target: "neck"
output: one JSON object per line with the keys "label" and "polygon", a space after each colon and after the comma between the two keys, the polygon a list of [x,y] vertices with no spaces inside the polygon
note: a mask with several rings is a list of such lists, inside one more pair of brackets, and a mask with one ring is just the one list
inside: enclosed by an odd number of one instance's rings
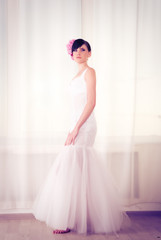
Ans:
{"label": "neck", "polygon": [[79,64],[78,65],[78,70],[81,71],[87,67],[88,67],[87,62]]}

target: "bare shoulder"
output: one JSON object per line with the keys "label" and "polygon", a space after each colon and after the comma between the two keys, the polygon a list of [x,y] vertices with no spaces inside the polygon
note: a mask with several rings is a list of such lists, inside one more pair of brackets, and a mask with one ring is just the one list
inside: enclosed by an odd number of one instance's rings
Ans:
{"label": "bare shoulder", "polygon": [[93,75],[94,74],[95,76],[95,69],[94,69],[90,67],[89,66],[86,73],[88,74],[92,74]]}
{"label": "bare shoulder", "polygon": [[95,79],[96,78],[96,74],[94,69],[90,67],[89,66],[85,74],[85,80],[90,79],[88,78],[92,79],[90,78]]}

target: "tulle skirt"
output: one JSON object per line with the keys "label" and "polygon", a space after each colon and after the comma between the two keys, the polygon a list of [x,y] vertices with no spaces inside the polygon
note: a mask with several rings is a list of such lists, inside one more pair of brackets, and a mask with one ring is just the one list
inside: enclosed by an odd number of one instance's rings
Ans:
{"label": "tulle skirt", "polygon": [[64,146],[56,158],[44,183],[34,203],[33,209],[33,213],[36,219],[43,221],[53,229],[65,230],[68,228],[79,233],[108,233],[113,232],[115,233],[120,230],[123,220],[124,214],[121,210],[120,201],[117,189],[113,183],[113,180],[110,174],[107,170],[106,165],[100,158],[97,153],[92,147],[94,140],[94,132],[86,134],[80,132],[78,137],[77,137],[75,145]]}

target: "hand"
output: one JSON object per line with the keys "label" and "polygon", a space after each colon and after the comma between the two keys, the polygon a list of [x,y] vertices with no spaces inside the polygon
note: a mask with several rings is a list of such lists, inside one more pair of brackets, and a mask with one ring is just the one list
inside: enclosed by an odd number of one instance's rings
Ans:
{"label": "hand", "polygon": [[77,137],[79,131],[76,127],[72,132],[68,134],[65,144],[65,145],[69,145],[73,144],[74,145],[76,137]]}

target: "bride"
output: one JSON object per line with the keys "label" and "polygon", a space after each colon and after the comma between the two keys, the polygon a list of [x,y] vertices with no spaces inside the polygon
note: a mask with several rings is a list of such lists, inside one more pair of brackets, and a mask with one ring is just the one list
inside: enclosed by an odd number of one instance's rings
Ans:
{"label": "bride", "polygon": [[71,127],[64,146],[62,150],[58,155],[52,166],[44,184],[36,198],[33,208],[33,213],[36,219],[43,221],[53,229],[53,233],[58,234],[73,231],[84,234],[91,233],[115,233],[120,230],[124,214],[121,210],[120,205],[119,197],[116,189],[112,182],[112,178],[105,168],[96,152],[92,147],[94,143],[96,134],[96,122],[94,114],[94,110],[96,102],[96,77],[95,70],[87,65],[88,58],[91,56],[91,48],[89,43],[81,38],[76,40],[71,40],[67,46],[67,49],[72,58],[78,65],[78,72],[69,85],[69,93],[72,101]]}

